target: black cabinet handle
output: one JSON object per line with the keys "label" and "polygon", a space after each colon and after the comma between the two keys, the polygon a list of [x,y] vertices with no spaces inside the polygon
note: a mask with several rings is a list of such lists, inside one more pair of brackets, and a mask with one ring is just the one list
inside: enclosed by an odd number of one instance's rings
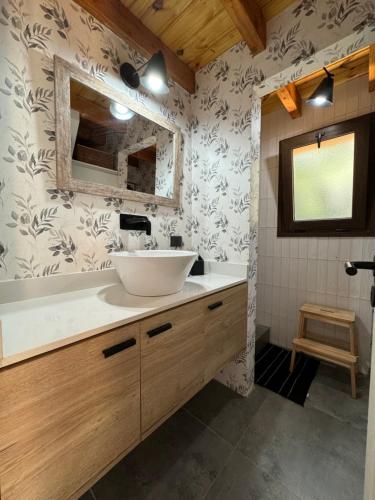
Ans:
{"label": "black cabinet handle", "polygon": [[222,301],[218,301],[218,302],[213,303],[209,305],[208,304],[208,309],[211,310],[213,310],[223,305],[223,302]]}
{"label": "black cabinet handle", "polygon": [[114,355],[135,345],[136,345],[136,339],[134,338],[130,338],[130,339],[108,348],[102,351],[105,358],[107,358]]}
{"label": "black cabinet handle", "polygon": [[165,324],[151,330],[147,331],[147,333],[150,338],[160,334],[172,328],[172,323],[169,322]]}

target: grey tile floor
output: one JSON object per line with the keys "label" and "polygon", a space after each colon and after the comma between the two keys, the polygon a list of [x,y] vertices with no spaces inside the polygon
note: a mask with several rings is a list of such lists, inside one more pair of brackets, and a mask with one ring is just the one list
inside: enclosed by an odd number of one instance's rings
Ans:
{"label": "grey tile floor", "polygon": [[360,398],[354,401],[350,396],[349,375],[343,370],[321,365],[304,407],[299,406],[257,385],[249,398],[242,398],[215,381],[211,382],[198,394],[98,482],[81,500],[293,500],[362,500],[368,397],[368,384],[366,380],[360,380]]}

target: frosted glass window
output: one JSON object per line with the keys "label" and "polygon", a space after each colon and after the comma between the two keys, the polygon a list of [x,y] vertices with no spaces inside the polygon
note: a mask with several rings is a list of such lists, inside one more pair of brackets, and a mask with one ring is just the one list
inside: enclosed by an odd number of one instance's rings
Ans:
{"label": "frosted glass window", "polygon": [[295,221],[305,221],[352,218],[354,159],[354,153],[355,133],[351,133],[334,138],[322,141],[319,149],[317,143],[293,149],[292,154],[293,176],[293,212]]}

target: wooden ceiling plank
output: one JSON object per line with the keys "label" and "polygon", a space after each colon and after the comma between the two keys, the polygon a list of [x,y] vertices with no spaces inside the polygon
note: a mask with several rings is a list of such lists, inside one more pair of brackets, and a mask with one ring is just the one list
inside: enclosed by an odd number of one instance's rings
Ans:
{"label": "wooden ceiling plank", "polygon": [[[242,38],[240,34],[236,28],[232,28],[232,30],[225,34],[217,40],[216,40],[215,44],[211,45],[209,49],[202,53],[197,55],[191,63],[196,71],[212,61],[224,53],[229,49],[234,46],[242,40]],[[191,62],[187,58],[186,62]]]}
{"label": "wooden ceiling plank", "polygon": [[223,5],[240,33],[247,44],[253,55],[255,55],[266,49],[266,23],[261,10],[256,0],[221,0]]}
{"label": "wooden ceiling plank", "polygon": [[258,4],[262,10],[264,18],[265,18],[266,22],[272,18],[278,15],[292,4],[295,3],[295,0],[258,0]]}
{"label": "wooden ceiling plank", "polygon": [[209,23],[219,15],[223,10],[220,0],[199,0],[199,7],[196,2],[192,2],[183,12],[183,15],[178,17],[169,25],[167,29],[163,31],[161,37],[165,44],[172,48],[174,50],[184,49],[187,44],[194,40],[196,35]]}
{"label": "wooden ceiling plank", "polygon": [[288,85],[278,90],[277,94],[281,102],[291,117],[293,119],[298,118],[302,116],[302,103],[301,96],[295,84],[290,82]]}
{"label": "wooden ceiling plank", "polygon": [[75,0],[75,2],[108,27],[112,31],[122,39],[135,46],[144,55],[148,57],[161,49],[166,61],[167,68],[170,78],[187,90],[190,94],[195,92],[195,76],[193,71],[181,60],[177,56],[167,45],[151,31],[128,9],[122,4],[120,0],[106,0],[106,2],[99,0]]}
{"label": "wooden ceiling plank", "polygon": [[181,56],[186,63],[193,65],[195,60],[203,53],[215,47],[221,36],[227,37],[228,34],[234,29],[232,23],[223,9],[221,14],[214,17],[211,21],[207,22],[205,26],[193,35],[195,36],[188,42],[184,46],[184,51],[183,56]]}
{"label": "wooden ceiling plank", "polygon": [[369,72],[369,92],[371,92],[375,91],[375,45],[371,45],[369,49],[369,68],[368,66]]}
{"label": "wooden ceiling plank", "polygon": [[149,6],[149,4],[151,4],[154,2],[151,0],[136,0],[130,3],[128,1],[124,0],[120,0],[123,5],[127,8],[137,17],[143,20],[143,17]]}
{"label": "wooden ceiling plank", "polygon": [[185,11],[194,0],[173,0],[164,0],[160,10],[155,10],[152,1],[147,11],[142,18],[142,22],[158,36],[163,39],[162,35],[174,21],[184,15]]}
{"label": "wooden ceiling plank", "polygon": [[132,8],[132,7],[136,1],[137,0],[121,0],[121,3],[126,7],[131,10]]}

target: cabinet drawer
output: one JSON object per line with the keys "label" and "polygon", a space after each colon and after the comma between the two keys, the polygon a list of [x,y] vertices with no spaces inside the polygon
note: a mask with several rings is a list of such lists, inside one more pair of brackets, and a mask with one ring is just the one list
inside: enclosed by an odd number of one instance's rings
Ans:
{"label": "cabinet drawer", "polygon": [[103,469],[140,441],[140,357],[139,324],[123,327],[0,371],[0,479],[2,500],[31,500],[76,498],[81,488],[93,481]]}
{"label": "cabinet drawer", "polygon": [[196,301],[165,312],[147,319],[141,322],[141,368],[142,386],[141,390],[142,412],[141,418],[142,426],[142,434],[149,433],[167,417],[187,400],[191,398],[204,384],[204,334],[202,301]]}
{"label": "cabinet drawer", "polygon": [[206,361],[205,374],[205,378],[206,382],[212,379],[223,366],[246,347],[247,331],[247,284],[242,284],[207,297],[203,301],[205,332],[205,357]]}

